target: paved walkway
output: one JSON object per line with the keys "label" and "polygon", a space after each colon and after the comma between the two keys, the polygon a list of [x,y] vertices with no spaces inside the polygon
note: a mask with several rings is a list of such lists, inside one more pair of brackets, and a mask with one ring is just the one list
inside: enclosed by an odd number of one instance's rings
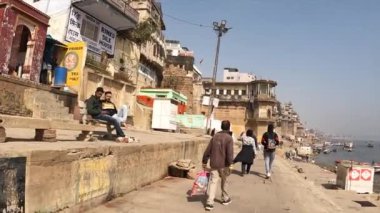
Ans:
{"label": "paved walkway", "polygon": [[[263,160],[260,156],[256,161],[251,174],[241,177],[238,171],[240,164],[235,165],[235,171],[229,179],[230,186],[229,191],[233,201],[229,206],[224,206],[218,203],[215,204],[213,212],[225,213],[229,212],[250,213],[270,213],[293,212],[297,213],[348,212],[380,212],[380,207],[369,208],[365,208],[356,203],[351,200],[343,200],[342,202],[330,195],[319,185],[317,186],[305,177],[305,174],[298,174],[289,162],[279,158],[275,160],[274,173],[271,181],[263,178],[264,176]],[[188,197],[187,193],[191,187],[193,182],[192,180],[173,178],[167,178],[163,180],[151,185],[130,193],[123,197],[114,200],[88,212],[91,213],[101,213],[105,212],[110,213],[122,212],[135,213],[158,213],[165,212],[169,213],[174,212],[186,213],[203,212],[205,196]],[[346,193],[341,190],[337,190],[344,193],[339,193],[339,198],[344,199]]]}

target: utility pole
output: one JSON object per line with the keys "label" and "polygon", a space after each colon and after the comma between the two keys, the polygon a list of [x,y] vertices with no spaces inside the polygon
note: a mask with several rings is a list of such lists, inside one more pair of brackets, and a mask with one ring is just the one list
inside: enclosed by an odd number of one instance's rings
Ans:
{"label": "utility pole", "polygon": [[213,104],[215,93],[214,95],[215,89],[215,83],[217,74],[218,62],[220,46],[220,41],[223,34],[227,33],[229,29],[232,29],[226,27],[226,20],[222,20],[219,24],[218,22],[213,22],[213,29],[217,34],[217,46],[216,51],[214,64],[213,71],[212,83],[210,96],[208,110],[208,117],[206,127],[206,134],[208,129],[212,130],[211,129],[211,115],[213,112],[214,107]]}

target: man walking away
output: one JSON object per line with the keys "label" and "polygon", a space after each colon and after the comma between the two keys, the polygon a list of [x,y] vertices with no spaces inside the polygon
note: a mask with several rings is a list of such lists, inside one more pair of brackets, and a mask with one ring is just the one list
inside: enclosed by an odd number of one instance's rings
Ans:
{"label": "man walking away", "polygon": [[111,116],[117,120],[118,120],[121,126],[124,125],[126,128],[126,123],[128,112],[128,108],[126,105],[122,105],[119,111],[117,109],[114,103],[111,101],[112,97],[112,93],[111,91],[107,91],[106,93],[105,91],[105,99],[106,100],[102,101],[102,112],[103,110],[106,114]]}
{"label": "man walking away", "polygon": [[123,141],[125,137],[125,135],[122,129],[121,129],[119,121],[112,117],[113,116],[108,115],[103,111],[102,110],[102,104],[100,99],[104,92],[103,88],[99,86],[96,90],[95,95],[93,95],[86,101],[86,105],[87,111],[92,117],[92,118],[105,121],[113,125],[115,128],[117,136],[117,141]]}
{"label": "man walking away", "polygon": [[274,131],[274,126],[273,124],[269,124],[268,126],[268,130],[267,132],[263,134],[262,138],[262,142],[261,142],[264,147],[264,158],[266,173],[266,177],[268,180],[271,176],[272,166],[275,156],[275,152],[276,146],[280,145],[279,144],[279,140],[278,136]]}
{"label": "man walking away", "polygon": [[227,120],[223,120],[221,126],[222,131],[215,134],[208,145],[208,146],[204,153],[202,161],[203,165],[203,168],[206,168],[209,158],[210,162],[211,172],[210,179],[208,187],[208,196],[207,203],[205,209],[209,211],[213,209],[214,201],[219,180],[221,181],[222,199],[222,204],[227,205],[231,203],[231,200],[227,193],[226,186],[227,177],[230,173],[230,167],[233,162],[233,140],[230,134],[230,122]]}

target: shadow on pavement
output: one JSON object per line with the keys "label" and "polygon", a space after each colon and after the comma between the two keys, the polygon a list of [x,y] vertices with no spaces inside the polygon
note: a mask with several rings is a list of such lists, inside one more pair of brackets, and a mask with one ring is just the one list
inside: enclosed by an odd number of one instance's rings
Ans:
{"label": "shadow on pavement", "polygon": [[321,184],[325,189],[332,190],[338,190],[338,186],[334,184],[326,183],[322,184]]}
{"label": "shadow on pavement", "polygon": [[191,195],[191,190],[190,190],[185,194],[189,195],[187,197],[187,201],[190,202],[201,202],[205,207],[207,199],[207,195],[205,194],[199,195],[195,195],[191,196],[190,193]]}
{"label": "shadow on pavement", "polygon": [[256,171],[252,171],[249,173],[265,179],[266,177],[266,175],[262,173]]}

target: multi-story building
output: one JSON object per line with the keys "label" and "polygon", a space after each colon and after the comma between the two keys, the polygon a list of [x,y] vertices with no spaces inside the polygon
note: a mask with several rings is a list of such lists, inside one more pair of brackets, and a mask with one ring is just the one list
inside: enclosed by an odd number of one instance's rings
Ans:
{"label": "multi-story building", "polygon": [[[98,86],[103,86],[105,89],[113,92],[116,105],[127,104],[133,104],[133,94],[135,90],[134,79],[137,78],[138,63],[139,57],[135,53],[138,49],[137,45],[128,39],[126,32],[136,27],[139,16],[138,12],[129,5],[128,1],[124,0],[62,0],[58,1],[44,0],[24,0],[41,11],[47,13],[51,18],[49,24],[48,33],[51,38],[59,41],[61,46],[73,42],[82,41],[86,43],[87,49],[84,55],[85,65],[78,75],[83,78],[78,88],[71,88],[78,91],[79,99],[84,100],[91,96]],[[51,58],[44,63],[53,64],[59,64],[56,58]],[[133,114],[133,106],[131,110]]]}
{"label": "multi-story building", "polygon": [[223,78],[223,82],[250,82],[256,79],[256,77],[254,74],[248,73],[242,73],[236,68],[224,68]]}
{"label": "multi-story building", "polygon": [[138,11],[139,15],[139,22],[138,29],[145,30],[149,29],[152,30],[149,40],[143,41],[140,45],[139,68],[139,74],[136,83],[138,88],[145,87],[156,87],[161,85],[163,78],[164,63],[166,58],[165,45],[165,41],[163,32],[166,28],[163,19],[163,15],[162,11],[161,4],[155,0],[141,0],[137,1],[128,1],[131,7]]}
{"label": "multi-story building", "polygon": [[268,124],[276,122],[276,113],[277,115],[276,109],[277,103],[275,89],[277,85],[277,81],[267,80],[255,80],[250,83],[250,99],[253,103],[249,106],[252,110],[249,111],[247,127],[252,128],[256,135],[259,141],[261,141],[261,137],[267,130]]}
{"label": "multi-story building", "polygon": [[181,47],[181,45],[179,41],[173,40],[166,40],[166,50],[167,54],[166,61],[165,60],[166,67],[168,67],[173,64],[175,68],[176,67],[186,70],[186,75],[190,77],[195,81],[199,82],[202,78],[202,74],[198,67],[197,68],[194,64],[194,52],[185,47]]}
{"label": "multi-story building", "polygon": [[186,48],[181,46],[180,41],[168,40],[166,42],[167,51],[167,55],[165,63],[166,64],[164,74],[164,78],[162,86],[170,88],[175,90],[185,95],[188,99],[186,113],[199,114],[200,110],[198,106],[200,106],[203,89],[201,82],[201,73],[199,69],[194,65],[194,53]]}
{"label": "multi-story building", "polygon": [[[204,96],[209,96],[212,92],[219,101],[219,105],[213,111],[213,118],[217,120],[230,120],[232,124],[232,129],[235,134],[239,134],[249,128],[253,130],[259,140],[261,140],[262,135],[267,131],[268,124],[276,122],[277,104],[275,89],[277,82],[270,80],[256,80],[249,82],[216,82],[214,87],[212,87],[212,79],[204,79],[203,83],[205,90]],[[202,112],[208,116],[208,106],[202,106]]]}
{"label": "multi-story building", "polygon": [[[214,89],[212,86],[212,81],[209,79],[203,79],[203,85],[205,89],[204,96],[209,96],[213,92],[215,98],[219,99],[218,105],[213,111],[213,115],[214,119],[219,120],[230,120],[232,126],[232,130],[235,134],[239,134],[244,131],[245,132],[248,113],[249,109],[250,111],[249,104],[250,100],[249,95],[249,84],[245,83],[237,82],[216,82]],[[208,115],[209,109],[207,105],[203,105],[201,109],[202,113]]]}
{"label": "multi-story building", "polygon": [[297,138],[301,138],[305,137],[305,129],[302,123],[298,114],[295,110],[292,103],[290,102],[288,103],[284,103],[279,109],[279,114],[277,122],[277,126],[281,131],[282,136],[291,140],[295,140]]}

